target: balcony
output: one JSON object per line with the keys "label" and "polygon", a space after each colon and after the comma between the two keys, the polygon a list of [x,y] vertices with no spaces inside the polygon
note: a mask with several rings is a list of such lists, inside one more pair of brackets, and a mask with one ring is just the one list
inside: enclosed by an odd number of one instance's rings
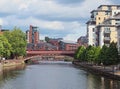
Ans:
{"label": "balcony", "polygon": [[110,40],[104,40],[104,44],[110,44]]}
{"label": "balcony", "polygon": [[108,30],[105,30],[104,33],[110,33],[112,31]]}
{"label": "balcony", "polygon": [[110,38],[111,37],[104,37],[104,40],[108,40],[109,42]]}
{"label": "balcony", "polygon": [[94,18],[94,15],[92,13],[91,18]]}

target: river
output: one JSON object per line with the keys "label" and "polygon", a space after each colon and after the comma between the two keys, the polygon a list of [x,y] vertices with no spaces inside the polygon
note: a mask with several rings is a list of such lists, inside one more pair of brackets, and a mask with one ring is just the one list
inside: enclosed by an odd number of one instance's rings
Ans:
{"label": "river", "polygon": [[1,75],[0,78],[0,89],[120,89],[120,81],[116,80],[109,79],[101,76],[89,73],[80,68],[75,67],[72,63],[68,62],[43,62],[37,65],[30,65],[26,67],[22,66],[23,67],[17,67],[14,69],[5,69]]}

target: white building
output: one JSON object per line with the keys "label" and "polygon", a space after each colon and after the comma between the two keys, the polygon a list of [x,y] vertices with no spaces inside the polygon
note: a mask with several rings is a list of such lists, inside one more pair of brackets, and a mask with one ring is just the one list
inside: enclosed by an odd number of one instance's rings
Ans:
{"label": "white building", "polygon": [[118,36],[118,41],[117,44],[119,53],[120,51],[120,25],[118,25],[117,30],[118,35],[117,33]]}
{"label": "white building", "polygon": [[95,40],[96,34],[95,35],[96,30],[95,32],[95,26],[96,26],[94,21],[89,21],[85,24],[87,24],[87,35],[88,45],[90,45],[95,46],[96,44],[95,45],[96,42],[96,38]]}

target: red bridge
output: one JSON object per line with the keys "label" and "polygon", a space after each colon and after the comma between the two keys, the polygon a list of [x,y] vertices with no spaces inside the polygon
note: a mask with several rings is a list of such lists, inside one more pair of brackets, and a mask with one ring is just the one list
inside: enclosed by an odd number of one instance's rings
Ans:
{"label": "red bridge", "polygon": [[[61,60],[61,57],[67,56],[74,57],[74,55],[75,51],[26,51],[27,53],[27,57],[24,59],[26,62],[30,60],[39,59],[41,58],[41,60],[51,59],[55,60],[58,59],[56,60]],[[63,60],[63,59],[62,58],[62,60]]]}
{"label": "red bridge", "polygon": [[62,55],[73,56],[75,53],[75,51],[27,51],[27,57],[39,55],[40,56],[49,56],[52,55],[50,56]]}

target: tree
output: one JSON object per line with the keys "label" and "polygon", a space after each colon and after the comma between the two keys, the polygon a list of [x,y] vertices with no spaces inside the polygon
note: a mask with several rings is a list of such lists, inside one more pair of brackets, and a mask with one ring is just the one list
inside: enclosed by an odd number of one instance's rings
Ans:
{"label": "tree", "polygon": [[98,63],[99,61],[99,57],[101,49],[99,46],[94,48],[96,49],[93,51],[95,51],[94,58],[94,63]]}
{"label": "tree", "polygon": [[112,42],[109,47],[107,51],[107,57],[108,57],[105,62],[106,65],[118,64],[119,63],[118,52],[116,45],[118,45],[116,43]]}
{"label": "tree", "polygon": [[45,41],[48,43],[50,39],[49,37],[45,37]]}
{"label": "tree", "polygon": [[6,58],[10,57],[11,53],[11,46],[6,37],[2,35],[0,35],[0,56],[2,57],[6,57]]}
{"label": "tree", "polygon": [[78,54],[81,47],[82,46],[78,47],[78,49],[76,50],[74,58],[77,59],[79,58],[79,54]]}
{"label": "tree", "polygon": [[21,29],[17,28],[16,26],[12,31],[6,32],[4,34],[8,40],[8,41],[11,45],[12,49],[12,56],[17,58],[19,56],[24,56],[26,53],[26,48],[27,42],[26,41],[26,37],[25,33],[22,32]]}
{"label": "tree", "polygon": [[77,50],[75,54],[75,58],[81,60],[82,60],[81,54],[82,54],[85,49],[85,47],[84,46],[80,46]]}
{"label": "tree", "polygon": [[102,49],[100,50],[99,59],[98,57],[98,62],[99,64],[103,63],[105,65],[108,58],[107,54],[108,48],[107,46],[103,45]]}
{"label": "tree", "polygon": [[91,46],[88,46],[86,49],[86,60],[89,62],[94,62],[92,61],[96,58],[94,57],[95,51],[95,47]]}

